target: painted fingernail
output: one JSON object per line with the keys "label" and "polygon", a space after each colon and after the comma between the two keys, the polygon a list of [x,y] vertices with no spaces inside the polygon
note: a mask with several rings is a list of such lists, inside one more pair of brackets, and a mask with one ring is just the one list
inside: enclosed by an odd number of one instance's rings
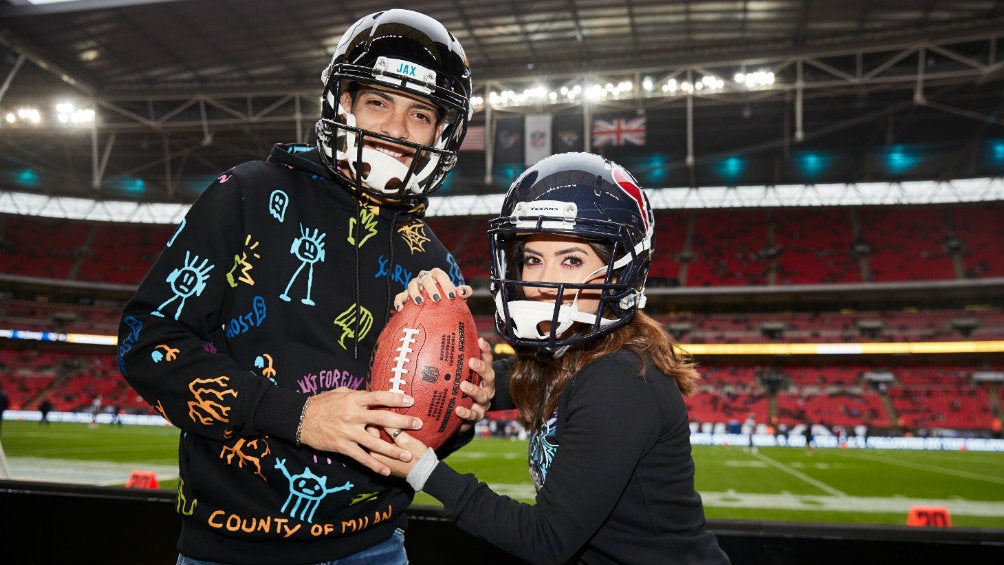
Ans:
{"label": "painted fingernail", "polygon": [[438,302],[439,302],[441,298],[439,294],[437,293],[435,294],[433,294],[432,297],[433,301]]}
{"label": "painted fingernail", "polygon": [[414,300],[415,303],[419,305],[422,304],[423,300],[422,297],[416,297]]}
{"label": "painted fingernail", "polygon": [[448,293],[448,296],[451,300],[456,298],[456,294],[452,291]]}
{"label": "painted fingernail", "polygon": [[396,311],[401,311],[403,307],[403,305],[401,304],[395,304],[395,306],[394,306]]}

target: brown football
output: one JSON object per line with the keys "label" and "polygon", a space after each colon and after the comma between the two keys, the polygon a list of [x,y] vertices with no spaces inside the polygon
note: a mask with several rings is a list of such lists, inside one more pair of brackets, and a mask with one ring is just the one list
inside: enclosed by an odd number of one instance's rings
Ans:
{"label": "brown football", "polygon": [[[394,313],[378,337],[373,359],[369,390],[376,391],[383,390],[410,395],[416,402],[408,408],[393,408],[395,412],[416,416],[424,420],[421,430],[408,430],[409,434],[431,447],[438,447],[456,432],[462,421],[454,412],[456,405],[471,407],[473,399],[461,391],[460,384],[463,379],[479,385],[481,377],[469,368],[468,358],[480,358],[478,335],[473,317],[465,301],[459,298],[442,300],[437,302],[427,299],[420,305],[407,300],[401,311]],[[384,431],[383,438],[389,440]]]}

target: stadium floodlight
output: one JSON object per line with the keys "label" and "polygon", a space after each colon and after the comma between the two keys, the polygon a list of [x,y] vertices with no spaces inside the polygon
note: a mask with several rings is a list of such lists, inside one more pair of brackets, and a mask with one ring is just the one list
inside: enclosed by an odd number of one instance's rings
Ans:
{"label": "stadium floodlight", "polygon": [[15,113],[16,117],[16,121],[25,122],[31,125],[40,125],[42,121],[42,115],[38,108],[32,107],[22,107],[17,109]]}
{"label": "stadium floodlight", "polygon": [[94,123],[96,114],[93,108],[78,108],[73,102],[60,102],[55,105],[57,120],[59,123],[67,125],[88,125]]}
{"label": "stadium floodlight", "polygon": [[470,104],[472,111],[476,112],[482,110],[484,107],[484,97],[477,95],[473,95],[470,100]]}
{"label": "stadium floodlight", "polygon": [[750,73],[740,72],[735,73],[734,78],[735,83],[744,86],[749,89],[761,88],[770,86],[775,83],[775,74],[771,71],[762,69]]}

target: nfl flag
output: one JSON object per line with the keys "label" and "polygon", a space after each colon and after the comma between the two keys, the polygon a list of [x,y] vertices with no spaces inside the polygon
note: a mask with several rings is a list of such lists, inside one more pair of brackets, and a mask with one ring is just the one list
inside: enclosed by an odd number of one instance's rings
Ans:
{"label": "nfl flag", "polygon": [[611,120],[597,119],[593,120],[592,141],[593,147],[633,145],[646,145],[646,117],[636,117],[636,118],[626,119],[619,118]]}
{"label": "nfl flag", "polygon": [[549,114],[531,114],[525,116],[525,124],[524,151],[525,155],[524,164],[528,165],[532,165],[551,154],[551,132],[552,116]]}

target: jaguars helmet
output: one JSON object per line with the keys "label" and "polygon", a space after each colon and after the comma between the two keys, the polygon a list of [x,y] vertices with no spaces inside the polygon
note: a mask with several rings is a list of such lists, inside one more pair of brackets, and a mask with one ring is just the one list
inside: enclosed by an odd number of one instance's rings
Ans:
{"label": "jaguars helmet", "polygon": [[[471,74],[466,56],[458,40],[438,21],[421,13],[402,9],[391,9],[366,15],[349,28],[338,43],[330,63],[322,73],[323,88],[321,117],[315,128],[321,160],[333,174],[358,191],[393,200],[401,200],[428,195],[438,189],[454,166],[470,118]],[[355,116],[341,104],[343,92],[352,92],[353,84],[364,84],[427,100],[438,109],[441,128],[432,145],[407,142],[357,127]],[[405,147],[414,153],[411,165],[407,166],[390,156],[366,146],[365,142],[368,137]]]}
{"label": "jaguars helmet", "polygon": [[[626,169],[600,156],[587,153],[564,153],[545,158],[522,173],[510,187],[504,199],[500,216],[489,222],[489,239],[491,254],[491,289],[496,303],[495,328],[513,346],[544,347],[554,350],[581,343],[608,333],[628,322],[636,310],[645,304],[645,282],[650,265],[654,235],[654,217],[646,194]],[[607,266],[590,275],[589,280],[602,273],[604,281],[592,283],[527,282],[522,280],[518,244],[531,234],[555,234],[580,238],[609,251]],[[578,297],[583,290],[600,290],[599,305],[595,313],[578,310]],[[525,288],[551,288],[554,302],[526,300]],[[549,329],[541,329],[549,321]]]}

